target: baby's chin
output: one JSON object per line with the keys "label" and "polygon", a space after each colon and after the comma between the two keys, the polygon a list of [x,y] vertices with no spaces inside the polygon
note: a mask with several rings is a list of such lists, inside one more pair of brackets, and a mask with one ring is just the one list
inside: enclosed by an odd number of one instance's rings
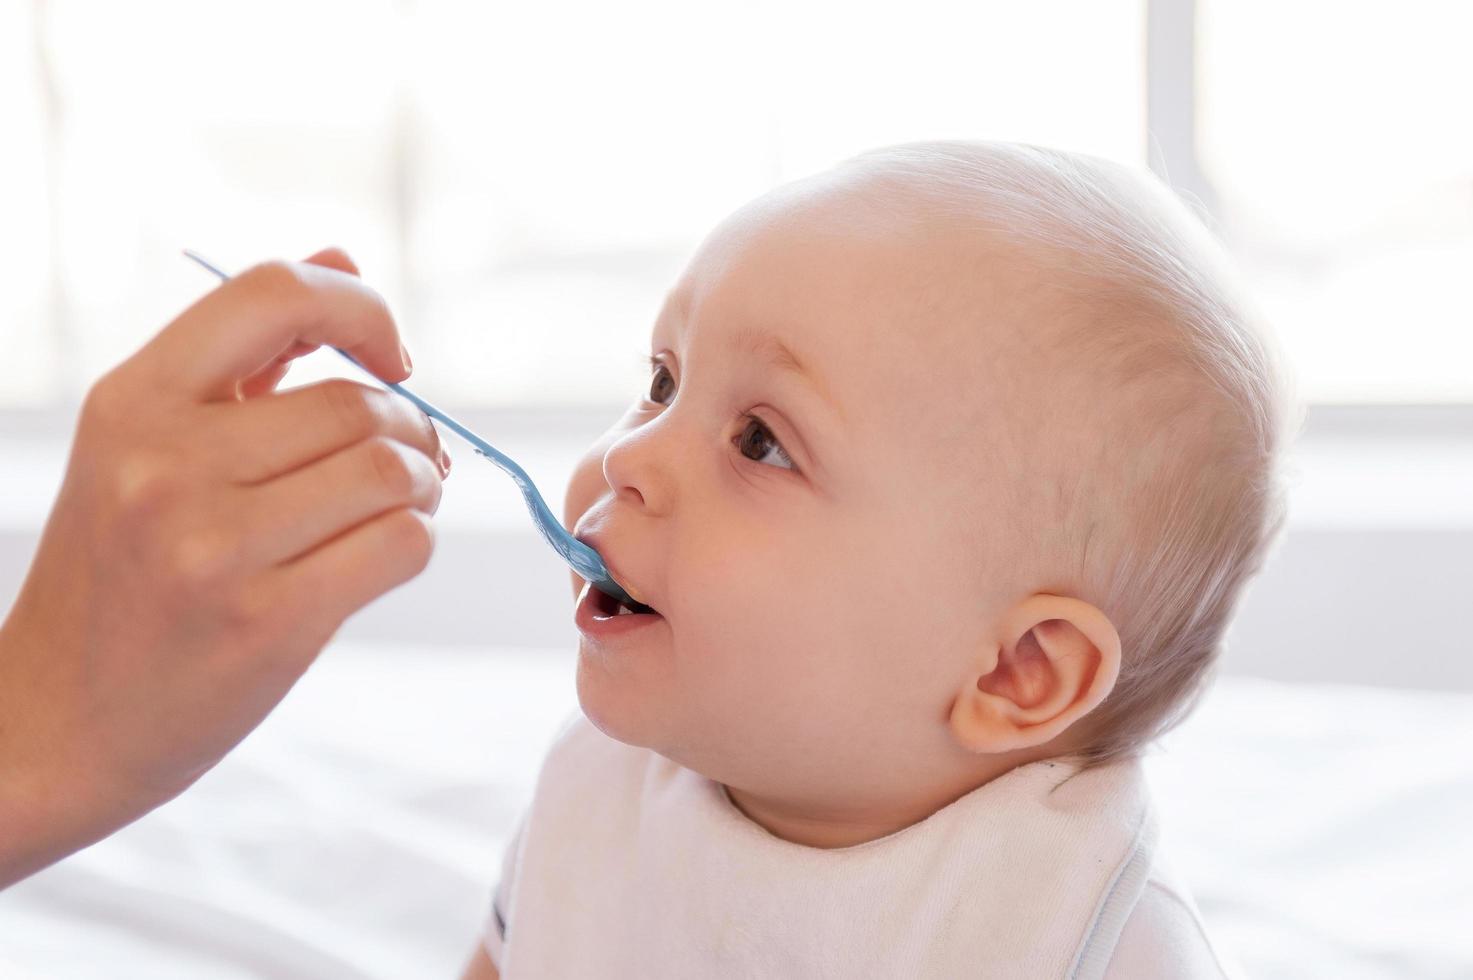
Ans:
{"label": "baby's chin", "polygon": [[576,681],[579,706],[586,719],[605,736],[633,747],[647,749],[710,778],[719,779],[720,763],[742,739],[722,739],[719,722],[713,723],[713,713],[702,709],[692,692],[680,689],[676,673],[661,669],[669,664],[657,656],[640,659],[644,651],[625,653],[610,664],[607,653],[591,647],[585,639],[580,645]]}
{"label": "baby's chin", "polygon": [[606,736],[632,746],[655,748],[659,740],[659,724],[662,718],[668,723],[670,712],[658,710],[662,700],[659,695],[665,687],[650,669],[651,665],[638,662],[644,651],[612,652],[596,648],[586,639],[581,639],[577,665],[576,686],[580,709],[587,719]]}

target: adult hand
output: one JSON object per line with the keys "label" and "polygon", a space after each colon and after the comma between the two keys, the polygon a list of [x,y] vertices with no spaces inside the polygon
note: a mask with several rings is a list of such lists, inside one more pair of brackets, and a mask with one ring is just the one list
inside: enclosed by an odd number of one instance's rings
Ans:
{"label": "adult hand", "polygon": [[450,462],[428,417],[388,390],[340,379],[275,392],[292,359],[327,343],[345,349],[378,378],[397,383],[411,370],[385,302],[357,279],[357,269],[343,252],[329,248],[300,263],[273,261],[253,267],[206,295],[91,387],[83,403],[64,480],[14,606],[0,631],[0,888],[127,824],[185,789],[249,733],[282,698],[350,614],[423,570],[433,550],[432,522]]}

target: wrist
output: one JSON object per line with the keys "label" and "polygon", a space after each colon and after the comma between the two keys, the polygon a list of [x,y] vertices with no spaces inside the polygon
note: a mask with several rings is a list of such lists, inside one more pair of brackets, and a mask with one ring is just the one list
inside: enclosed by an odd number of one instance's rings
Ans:
{"label": "wrist", "polygon": [[94,797],[95,786],[70,760],[63,747],[42,728],[32,686],[26,683],[27,644],[12,620],[0,625],[0,890],[15,883],[105,836],[110,831],[105,810]]}

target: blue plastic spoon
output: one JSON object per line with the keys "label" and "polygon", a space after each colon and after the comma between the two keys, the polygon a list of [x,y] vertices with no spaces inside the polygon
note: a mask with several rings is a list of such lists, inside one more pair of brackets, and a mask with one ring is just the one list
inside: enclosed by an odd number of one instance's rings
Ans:
{"label": "blue plastic spoon", "polygon": [[[537,528],[545,540],[568,565],[595,588],[627,605],[635,612],[647,612],[652,610],[632,598],[610,575],[604,561],[595,550],[572,536],[551,512],[531,479],[518,464],[444,412],[397,383],[385,382],[374,376],[374,380],[403,396],[431,417],[443,423],[470,443],[477,453],[488,459],[512,477],[522,494]],[[223,280],[229,280],[229,275],[197,253],[186,249],[183,254]],[[363,370],[367,371],[352,355],[340,348],[332,348]]]}

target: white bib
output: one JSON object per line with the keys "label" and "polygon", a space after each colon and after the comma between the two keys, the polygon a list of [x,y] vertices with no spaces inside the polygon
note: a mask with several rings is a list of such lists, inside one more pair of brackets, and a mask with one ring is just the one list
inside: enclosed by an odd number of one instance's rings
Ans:
{"label": "white bib", "polygon": [[525,978],[878,977],[1097,978],[1103,976],[1125,920],[1141,897],[1158,830],[1139,762],[1119,762],[1081,773],[1067,760],[1035,762],[998,777],[922,821],[884,838],[839,850],[805,847],[773,836],[735,809],[723,787],[650,751],[610,740],[579,715],[561,734],[549,754],[497,895],[491,927],[505,930],[498,960],[504,980]]}

